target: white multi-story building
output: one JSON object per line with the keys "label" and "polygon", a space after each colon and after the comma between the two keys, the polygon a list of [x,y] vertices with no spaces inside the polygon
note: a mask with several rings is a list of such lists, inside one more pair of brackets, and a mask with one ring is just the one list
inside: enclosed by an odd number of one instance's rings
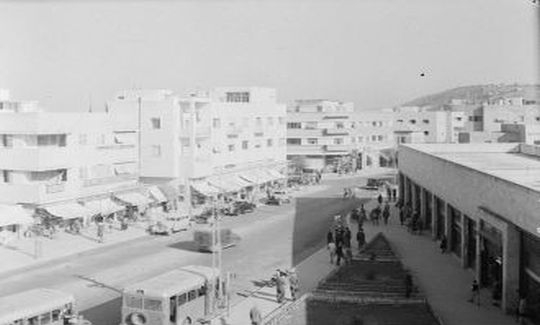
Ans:
{"label": "white multi-story building", "polygon": [[254,183],[264,183],[283,176],[278,171],[285,167],[285,106],[277,103],[275,89],[249,87],[237,88],[217,88],[207,93],[199,92],[187,98],[180,97],[168,90],[122,91],[108,104],[113,114],[131,114],[130,122],[140,128],[141,144],[141,176],[145,182],[170,181],[181,187],[190,184],[195,190],[209,194],[213,191],[236,192],[244,188],[252,187]]}
{"label": "white multi-story building", "polygon": [[410,129],[423,134],[423,140],[420,142],[429,143],[454,143],[458,142],[459,131],[464,127],[465,123],[464,113],[459,111],[433,111],[427,110],[417,107],[399,107],[394,109],[394,127],[400,132],[406,129]]}
{"label": "white multi-story building", "polygon": [[307,169],[317,169],[332,168],[343,156],[350,156],[353,152],[358,154],[356,168],[363,168],[368,165],[375,166],[379,165],[380,150],[391,146],[393,139],[391,114],[377,111],[365,111],[355,112],[353,104],[327,100],[298,100],[288,106],[287,111],[287,154],[289,160],[301,156]]}
{"label": "white multi-story building", "polygon": [[[109,197],[115,192],[136,189],[138,176],[138,151],[137,130],[129,127],[121,116],[114,117],[106,113],[56,113],[43,111],[34,102],[21,102],[9,100],[7,94],[3,92],[3,99],[0,103],[0,203],[9,205],[20,204],[34,208],[45,208],[55,206],[55,211],[75,214],[83,210],[74,211],[74,205],[80,207],[77,202]],[[114,205],[108,201],[99,205],[110,208]],[[63,215],[59,217],[72,217]]]}

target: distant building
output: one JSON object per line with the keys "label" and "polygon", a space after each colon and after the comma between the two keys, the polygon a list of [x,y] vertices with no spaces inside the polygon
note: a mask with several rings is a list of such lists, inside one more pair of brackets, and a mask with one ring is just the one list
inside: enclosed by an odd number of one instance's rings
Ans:
{"label": "distant building", "polygon": [[352,103],[315,99],[317,100],[297,100],[287,106],[287,156],[290,160],[300,156],[305,162],[306,168],[319,170],[324,169],[333,170],[343,157],[354,155],[356,168],[360,169],[369,166],[380,166],[380,149],[391,147],[393,141],[391,113],[375,111],[355,111]]}
{"label": "distant building", "polygon": [[462,267],[471,270],[482,286],[493,287],[498,281],[501,285],[502,308],[511,314],[515,311],[518,298],[518,291],[527,296],[527,304],[530,309],[529,315],[540,316],[540,222],[538,213],[540,206],[540,147],[523,144],[498,143],[494,144],[408,144],[399,146],[399,174],[401,199],[415,210],[419,211],[425,228],[429,229],[434,239],[447,238],[448,250],[457,257]]}
{"label": "distant building", "polygon": [[415,132],[421,132],[423,136],[423,140],[418,139],[418,136],[414,135],[415,141],[427,143],[454,143],[458,141],[458,134],[460,129],[464,127],[464,116],[463,112],[451,111],[434,111],[416,107],[399,107],[394,110],[394,126],[397,133],[399,134],[408,129]]}
{"label": "distant building", "polygon": [[249,87],[215,88],[208,92],[200,92],[187,97],[181,97],[168,90],[131,90],[119,92],[109,104],[110,111],[114,114],[127,114],[131,116],[130,123],[140,130],[141,155],[141,177],[144,182],[169,182],[181,191],[187,186],[205,195],[211,195],[213,191],[236,193],[282,177],[279,172],[286,167],[285,144],[285,106],[277,102],[275,89]]}

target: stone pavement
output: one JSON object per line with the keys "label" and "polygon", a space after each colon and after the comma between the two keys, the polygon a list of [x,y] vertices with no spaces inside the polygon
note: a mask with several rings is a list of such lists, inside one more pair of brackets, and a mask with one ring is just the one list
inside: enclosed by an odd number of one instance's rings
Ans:
{"label": "stone pavement", "polygon": [[[282,304],[278,304],[276,298],[276,291],[275,287],[264,287],[257,290],[253,291],[251,295],[231,307],[230,314],[219,316],[212,321],[212,324],[251,325],[250,321],[249,314],[252,307],[256,305],[262,315],[265,322],[277,312],[292,305],[292,301],[288,300]],[[313,290],[321,280],[333,270],[335,266],[329,263],[329,256],[325,248],[309,257],[296,266],[296,271],[299,277],[301,294]],[[222,316],[227,322],[222,324]],[[271,274],[267,275],[270,279]]]}
{"label": "stone pavement", "polygon": [[[408,233],[405,227],[399,225],[399,220],[396,209],[394,208],[388,225],[375,226],[367,221],[364,226],[368,242],[377,232],[382,232],[391,243],[396,253],[400,256],[405,267],[410,270],[416,283],[425,294],[434,312],[441,320],[444,325],[506,325],[515,324],[514,317],[504,314],[502,310],[491,305],[490,289],[481,289],[481,305],[479,306],[467,302],[470,295],[470,287],[474,277],[472,271],[464,269],[460,266],[459,260],[450,253],[444,254],[440,253],[438,242],[433,241],[426,231],[424,235],[415,235]],[[368,211],[377,205],[376,201],[372,201],[365,206]]]}

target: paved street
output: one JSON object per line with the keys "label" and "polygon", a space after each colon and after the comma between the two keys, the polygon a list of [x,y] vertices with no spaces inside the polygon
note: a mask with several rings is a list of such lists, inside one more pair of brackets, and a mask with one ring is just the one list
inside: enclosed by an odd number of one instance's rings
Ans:
{"label": "paved street", "polygon": [[[36,287],[44,287],[55,288],[74,293],[84,314],[95,324],[119,324],[119,290],[125,285],[186,264],[211,264],[211,255],[196,251],[192,242],[190,233],[182,233],[169,237],[147,237],[121,245],[81,254],[77,256],[50,263],[43,267],[31,270],[5,278],[0,281],[0,296]],[[263,206],[253,213],[237,217],[226,218],[222,225],[231,227],[243,238],[238,246],[225,251],[223,255],[224,269],[237,273],[235,290],[254,290],[253,281],[268,279],[272,271],[279,267],[289,267],[292,262],[296,263],[313,253],[324,245],[326,232],[332,216],[353,206],[353,200],[341,200],[342,188],[354,183],[355,179],[347,178],[324,181],[324,185],[306,189],[312,193],[301,194],[295,209],[295,204],[280,206]]]}

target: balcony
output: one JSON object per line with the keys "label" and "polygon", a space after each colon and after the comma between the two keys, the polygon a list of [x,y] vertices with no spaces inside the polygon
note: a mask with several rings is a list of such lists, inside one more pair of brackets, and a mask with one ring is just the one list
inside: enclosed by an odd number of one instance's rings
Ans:
{"label": "balcony", "polygon": [[343,128],[328,128],[324,130],[324,135],[348,135],[350,134],[350,130]]}
{"label": "balcony", "polygon": [[324,153],[324,146],[322,145],[287,145],[287,154],[290,155],[319,155]]}
{"label": "balcony", "polygon": [[73,150],[66,147],[14,147],[12,148],[0,148],[0,169],[17,170],[24,170],[39,171],[73,167],[78,156],[73,154]]}
{"label": "balcony", "polygon": [[325,150],[328,152],[342,152],[347,153],[353,149],[353,147],[352,145],[348,145],[342,144],[340,145],[327,145],[325,146]]}
{"label": "balcony", "polygon": [[302,137],[316,137],[323,136],[323,129],[287,129],[286,131],[287,137],[291,138]]}
{"label": "balcony", "polygon": [[105,185],[123,182],[134,180],[138,179],[138,176],[135,174],[128,174],[124,175],[119,175],[108,177],[102,178],[88,179],[83,181],[83,187],[88,187]]}
{"label": "balcony", "polygon": [[[202,126],[196,126],[195,129],[195,137],[198,138],[209,138],[211,135],[211,127],[209,126],[204,126],[200,125]],[[189,127],[183,128],[181,129],[179,133],[179,137],[182,138],[189,138],[191,135],[191,126],[187,126]]]}
{"label": "balcony", "polygon": [[40,204],[62,200],[71,198],[75,196],[76,192],[74,184],[65,182],[56,184],[46,184],[37,182],[35,183],[14,184],[0,183],[0,195],[4,202],[24,203],[33,204]]}

